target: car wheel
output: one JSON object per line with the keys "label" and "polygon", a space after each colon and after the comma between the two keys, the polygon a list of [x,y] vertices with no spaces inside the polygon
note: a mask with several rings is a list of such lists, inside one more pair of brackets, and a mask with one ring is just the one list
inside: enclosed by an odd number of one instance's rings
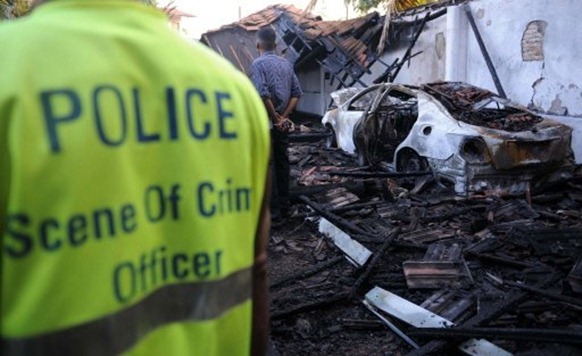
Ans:
{"label": "car wheel", "polygon": [[328,135],[325,142],[326,148],[338,148],[336,134],[334,129],[329,125],[326,125],[327,133]]}
{"label": "car wheel", "polygon": [[415,152],[411,150],[407,150],[402,152],[400,156],[399,163],[399,171],[410,173],[425,172],[429,170],[428,162],[425,158],[421,157]]}

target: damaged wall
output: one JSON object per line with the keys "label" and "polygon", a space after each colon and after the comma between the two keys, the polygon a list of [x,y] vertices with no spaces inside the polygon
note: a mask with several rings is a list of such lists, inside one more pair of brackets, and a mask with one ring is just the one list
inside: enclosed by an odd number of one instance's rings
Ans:
{"label": "damaged wall", "polygon": [[[389,43],[379,61],[374,54],[383,19],[375,12],[360,18],[342,22],[324,21],[314,18],[300,26],[302,11],[292,6],[277,5],[269,7],[237,22],[206,33],[201,40],[227,58],[244,72],[258,54],[254,48],[254,30],[269,23],[280,35],[288,37],[280,48],[295,65],[305,94],[299,105],[300,111],[323,116],[328,107],[331,93],[341,87],[369,85],[387,73],[387,66],[403,58],[414,38],[419,24],[430,10],[432,15],[411,51],[412,58],[402,66],[394,82],[414,85],[444,80],[465,82],[496,91],[492,78],[462,6],[449,6],[443,16],[444,7],[410,12],[394,18]],[[578,45],[578,35],[582,30],[576,15],[582,12],[582,0],[540,0],[533,2],[510,0],[472,0],[469,5],[479,31],[507,96],[517,102],[541,112],[557,115],[582,116],[582,70],[578,70],[575,60],[582,56],[582,47]]]}
{"label": "damaged wall", "polygon": [[[446,41],[445,37],[446,25],[446,15],[427,23],[423,31],[417,41],[412,51],[413,58],[410,61],[410,65],[404,64],[395,81],[397,83],[418,85],[423,83],[432,82],[444,79],[445,74],[446,52]],[[391,64],[398,58],[403,58],[414,35],[415,28],[411,27],[405,32],[402,32],[399,36],[399,43],[393,43],[388,45],[386,50],[380,58],[386,64]],[[377,78],[386,70],[386,66],[378,61],[373,64],[371,68],[371,73],[361,78],[365,83],[370,83]],[[415,56],[417,52],[423,52]],[[423,14],[418,17],[422,18]]]}
{"label": "damaged wall", "polygon": [[[482,0],[470,2],[472,12],[484,42],[493,61],[501,82],[509,98],[539,111],[557,115],[582,116],[582,73],[577,62],[582,56],[582,48],[578,34],[582,32],[582,25],[577,15],[582,13],[582,2],[578,0],[541,0],[529,2],[500,0]],[[454,78],[496,91],[480,50],[462,9],[459,31],[468,31],[466,47],[467,49],[466,78]],[[458,6],[448,10],[458,10]]]}
{"label": "damaged wall", "polygon": [[[582,32],[582,26],[576,14],[582,13],[582,2],[577,0],[541,0],[530,2],[511,0],[476,0],[469,3],[475,21],[507,96],[516,102],[540,112],[557,115],[582,116],[582,71],[578,67],[577,59],[582,57],[582,49],[578,34]],[[410,60],[410,65],[405,65],[394,82],[414,85],[443,80],[462,81],[497,92],[481,51],[469,24],[462,6],[452,6],[447,9],[447,16],[428,22],[411,53],[423,52]],[[381,60],[388,64],[405,55],[411,36],[401,35],[399,42],[388,46]],[[363,81],[370,83],[387,68],[377,61],[371,68],[372,74],[363,77]],[[417,18],[421,18],[425,13],[420,13]]]}

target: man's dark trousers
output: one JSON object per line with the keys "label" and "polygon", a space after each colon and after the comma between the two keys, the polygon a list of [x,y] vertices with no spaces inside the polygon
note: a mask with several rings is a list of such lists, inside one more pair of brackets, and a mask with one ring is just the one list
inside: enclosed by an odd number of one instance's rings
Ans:
{"label": "man's dark trousers", "polygon": [[272,127],[271,131],[272,147],[271,172],[273,172],[272,181],[272,190],[270,211],[274,219],[283,218],[288,214],[289,208],[289,185],[290,169],[288,155],[288,148],[289,144],[288,135],[286,132],[282,132]]}

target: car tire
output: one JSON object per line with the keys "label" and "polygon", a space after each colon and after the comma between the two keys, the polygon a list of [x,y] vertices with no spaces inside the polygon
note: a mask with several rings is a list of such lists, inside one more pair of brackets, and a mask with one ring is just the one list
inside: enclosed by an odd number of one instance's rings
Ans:
{"label": "car tire", "polygon": [[415,151],[411,150],[406,150],[401,153],[398,162],[398,170],[402,172],[412,173],[425,172],[430,171],[428,163],[426,159],[418,155]]}

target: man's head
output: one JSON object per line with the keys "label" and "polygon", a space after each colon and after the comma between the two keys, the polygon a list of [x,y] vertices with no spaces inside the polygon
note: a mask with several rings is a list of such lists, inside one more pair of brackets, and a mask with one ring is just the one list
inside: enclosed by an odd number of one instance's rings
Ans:
{"label": "man's head", "polygon": [[259,30],[257,34],[257,49],[260,51],[271,51],[275,49],[276,43],[276,35],[274,31],[269,27],[264,27]]}

